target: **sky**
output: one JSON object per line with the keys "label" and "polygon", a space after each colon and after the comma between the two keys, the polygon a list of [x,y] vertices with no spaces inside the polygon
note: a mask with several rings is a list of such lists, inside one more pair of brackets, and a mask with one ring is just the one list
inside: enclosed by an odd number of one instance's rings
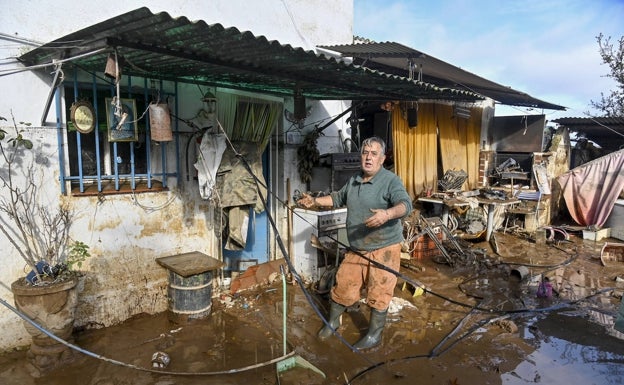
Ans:
{"label": "sky", "polygon": [[609,67],[601,62],[597,37],[601,33],[615,42],[624,35],[624,0],[446,0],[354,0],[354,35],[378,42],[393,41],[407,46],[497,83],[528,94],[535,98],[566,107],[566,112],[496,105],[496,116],[532,114],[545,114],[547,120],[565,117],[587,117],[601,114],[591,107],[591,101],[599,101],[603,92],[607,96],[617,83],[604,75],[610,74]]}

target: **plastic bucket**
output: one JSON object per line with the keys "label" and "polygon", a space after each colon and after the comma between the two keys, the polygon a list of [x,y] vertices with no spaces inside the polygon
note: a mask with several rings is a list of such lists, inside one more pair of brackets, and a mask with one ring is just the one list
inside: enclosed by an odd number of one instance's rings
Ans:
{"label": "plastic bucket", "polygon": [[213,276],[213,272],[210,271],[200,274],[184,277],[170,270],[169,273],[169,285],[168,289],[169,309],[172,320],[177,321],[181,321],[206,317],[210,314],[212,306]]}

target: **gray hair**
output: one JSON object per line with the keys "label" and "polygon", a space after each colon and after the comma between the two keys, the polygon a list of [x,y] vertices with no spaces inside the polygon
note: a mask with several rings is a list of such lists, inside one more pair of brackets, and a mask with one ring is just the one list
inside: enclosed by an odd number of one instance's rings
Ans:
{"label": "gray hair", "polygon": [[384,140],[379,137],[375,136],[366,139],[362,142],[361,146],[361,150],[363,150],[363,148],[367,146],[371,146],[373,143],[377,143],[380,145],[381,149],[382,155],[386,155],[386,146]]}

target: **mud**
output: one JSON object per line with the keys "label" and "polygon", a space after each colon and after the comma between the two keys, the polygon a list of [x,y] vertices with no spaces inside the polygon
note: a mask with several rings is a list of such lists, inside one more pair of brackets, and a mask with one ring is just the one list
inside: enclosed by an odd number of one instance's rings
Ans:
{"label": "mud", "polygon": [[[74,331],[74,341],[84,352],[76,351],[73,363],[40,378],[30,377],[25,350],[0,355],[0,383],[10,385],[44,384],[48,385],[197,384],[521,384],[531,383],[562,384],[578,383],[591,384],[621,383],[624,372],[624,345],[621,334],[612,327],[624,288],[617,278],[624,277],[624,266],[603,267],[599,259],[601,243],[572,237],[571,241],[540,245],[521,237],[496,232],[497,254],[488,243],[470,244],[472,249],[481,251],[453,266],[436,262],[432,259],[404,261],[381,346],[369,352],[353,352],[345,342],[354,343],[366,330],[369,311],[364,303],[343,315],[340,338],[335,336],[324,342],[317,341],[315,336],[322,323],[316,310],[326,315],[327,298],[310,289],[308,297],[296,284],[287,284],[287,350],[324,373],[327,378],[300,366],[278,372],[275,360],[283,355],[282,310],[282,286],[280,281],[232,295],[225,291],[213,300],[213,310],[207,318],[181,323],[172,322],[168,313],[138,316],[119,325],[103,329]],[[538,298],[535,293],[543,275],[553,284],[553,298]],[[152,368],[152,355],[159,351],[166,353],[171,361],[165,368]],[[526,274],[520,279],[511,271],[524,265]],[[428,289],[423,295],[415,283],[421,283]]]}

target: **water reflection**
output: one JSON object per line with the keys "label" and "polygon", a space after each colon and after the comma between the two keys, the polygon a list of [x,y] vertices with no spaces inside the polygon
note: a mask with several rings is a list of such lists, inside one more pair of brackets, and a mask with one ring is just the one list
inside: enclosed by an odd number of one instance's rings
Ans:
{"label": "water reflection", "polygon": [[535,319],[524,330],[526,340],[532,340],[537,347],[527,358],[512,371],[501,375],[502,384],[510,385],[532,383],[540,383],[557,385],[582,384],[622,384],[624,376],[624,344],[618,339],[605,333],[603,327],[578,317],[563,313],[549,315],[541,320]]}

